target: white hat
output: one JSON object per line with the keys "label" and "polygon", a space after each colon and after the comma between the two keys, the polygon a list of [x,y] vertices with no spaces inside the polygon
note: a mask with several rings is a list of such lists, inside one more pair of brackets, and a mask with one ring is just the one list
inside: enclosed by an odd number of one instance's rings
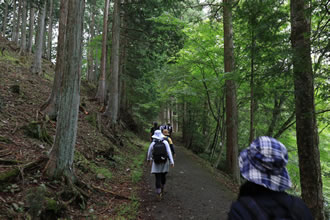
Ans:
{"label": "white hat", "polygon": [[161,130],[155,130],[154,135],[153,134],[152,138],[161,140],[166,137],[162,134]]}

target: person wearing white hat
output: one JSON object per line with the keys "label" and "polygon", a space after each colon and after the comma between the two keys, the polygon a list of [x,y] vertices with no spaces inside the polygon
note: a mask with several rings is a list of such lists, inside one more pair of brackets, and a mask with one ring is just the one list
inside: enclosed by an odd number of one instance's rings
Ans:
{"label": "person wearing white hat", "polygon": [[155,174],[156,183],[155,181],[156,188],[156,192],[159,198],[161,198],[163,194],[165,185],[166,183],[166,175],[169,171],[169,169],[170,163],[173,168],[174,166],[174,162],[170,147],[167,141],[163,139],[166,137],[162,134],[161,130],[155,130],[153,137],[152,135],[153,140],[148,149],[147,161],[152,162],[152,164],[151,173]]}

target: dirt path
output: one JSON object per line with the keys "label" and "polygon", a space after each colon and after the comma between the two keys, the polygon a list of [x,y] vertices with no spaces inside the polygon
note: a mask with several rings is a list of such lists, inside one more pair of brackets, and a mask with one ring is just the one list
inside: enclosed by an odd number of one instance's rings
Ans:
{"label": "dirt path", "polygon": [[155,194],[154,175],[150,174],[150,167],[146,167],[144,178],[144,192],[142,192],[143,201],[141,205],[142,214],[141,219],[157,220],[160,219],[172,220],[181,219],[211,220],[226,219],[231,202],[235,197],[234,193],[227,189],[211,171],[198,163],[196,157],[194,156],[182,147],[176,147],[177,155],[175,159],[175,167],[170,169],[170,171],[167,176],[167,183],[165,189],[165,193],[162,200],[158,200]]}

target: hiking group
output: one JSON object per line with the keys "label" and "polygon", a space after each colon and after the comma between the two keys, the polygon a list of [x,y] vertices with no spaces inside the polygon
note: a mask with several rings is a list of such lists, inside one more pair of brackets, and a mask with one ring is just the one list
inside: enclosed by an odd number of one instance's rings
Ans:
{"label": "hiking group", "polygon": [[[240,152],[239,161],[240,173],[244,180],[240,187],[237,200],[233,202],[228,213],[227,220],[263,220],[278,219],[287,220],[291,219],[298,220],[310,220],[314,219],[309,209],[299,197],[288,194],[284,191],[292,187],[292,185],[289,174],[286,168],[288,160],[288,153],[286,147],[279,141],[271,137],[266,136],[262,136],[257,138],[245,149]],[[160,198],[162,198],[166,181],[166,175],[169,171],[170,164],[174,168],[174,161],[173,156],[175,153],[173,143],[170,136],[171,132],[167,130],[170,127],[159,126],[155,121],[150,132],[150,137],[151,143],[148,150],[147,160],[152,164],[151,173],[155,174],[156,195]],[[222,215],[218,219],[224,219]]]}

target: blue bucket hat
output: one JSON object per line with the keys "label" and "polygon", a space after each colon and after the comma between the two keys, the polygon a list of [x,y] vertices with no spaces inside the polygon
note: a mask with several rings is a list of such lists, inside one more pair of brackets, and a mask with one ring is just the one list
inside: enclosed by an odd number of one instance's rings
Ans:
{"label": "blue bucket hat", "polygon": [[239,156],[239,165],[242,176],[249,181],[265,187],[275,191],[283,191],[291,187],[292,185],[289,175],[285,166],[288,161],[288,155],[287,150],[283,144],[274,138],[265,136],[261,136],[254,140],[249,147],[241,152]]}

